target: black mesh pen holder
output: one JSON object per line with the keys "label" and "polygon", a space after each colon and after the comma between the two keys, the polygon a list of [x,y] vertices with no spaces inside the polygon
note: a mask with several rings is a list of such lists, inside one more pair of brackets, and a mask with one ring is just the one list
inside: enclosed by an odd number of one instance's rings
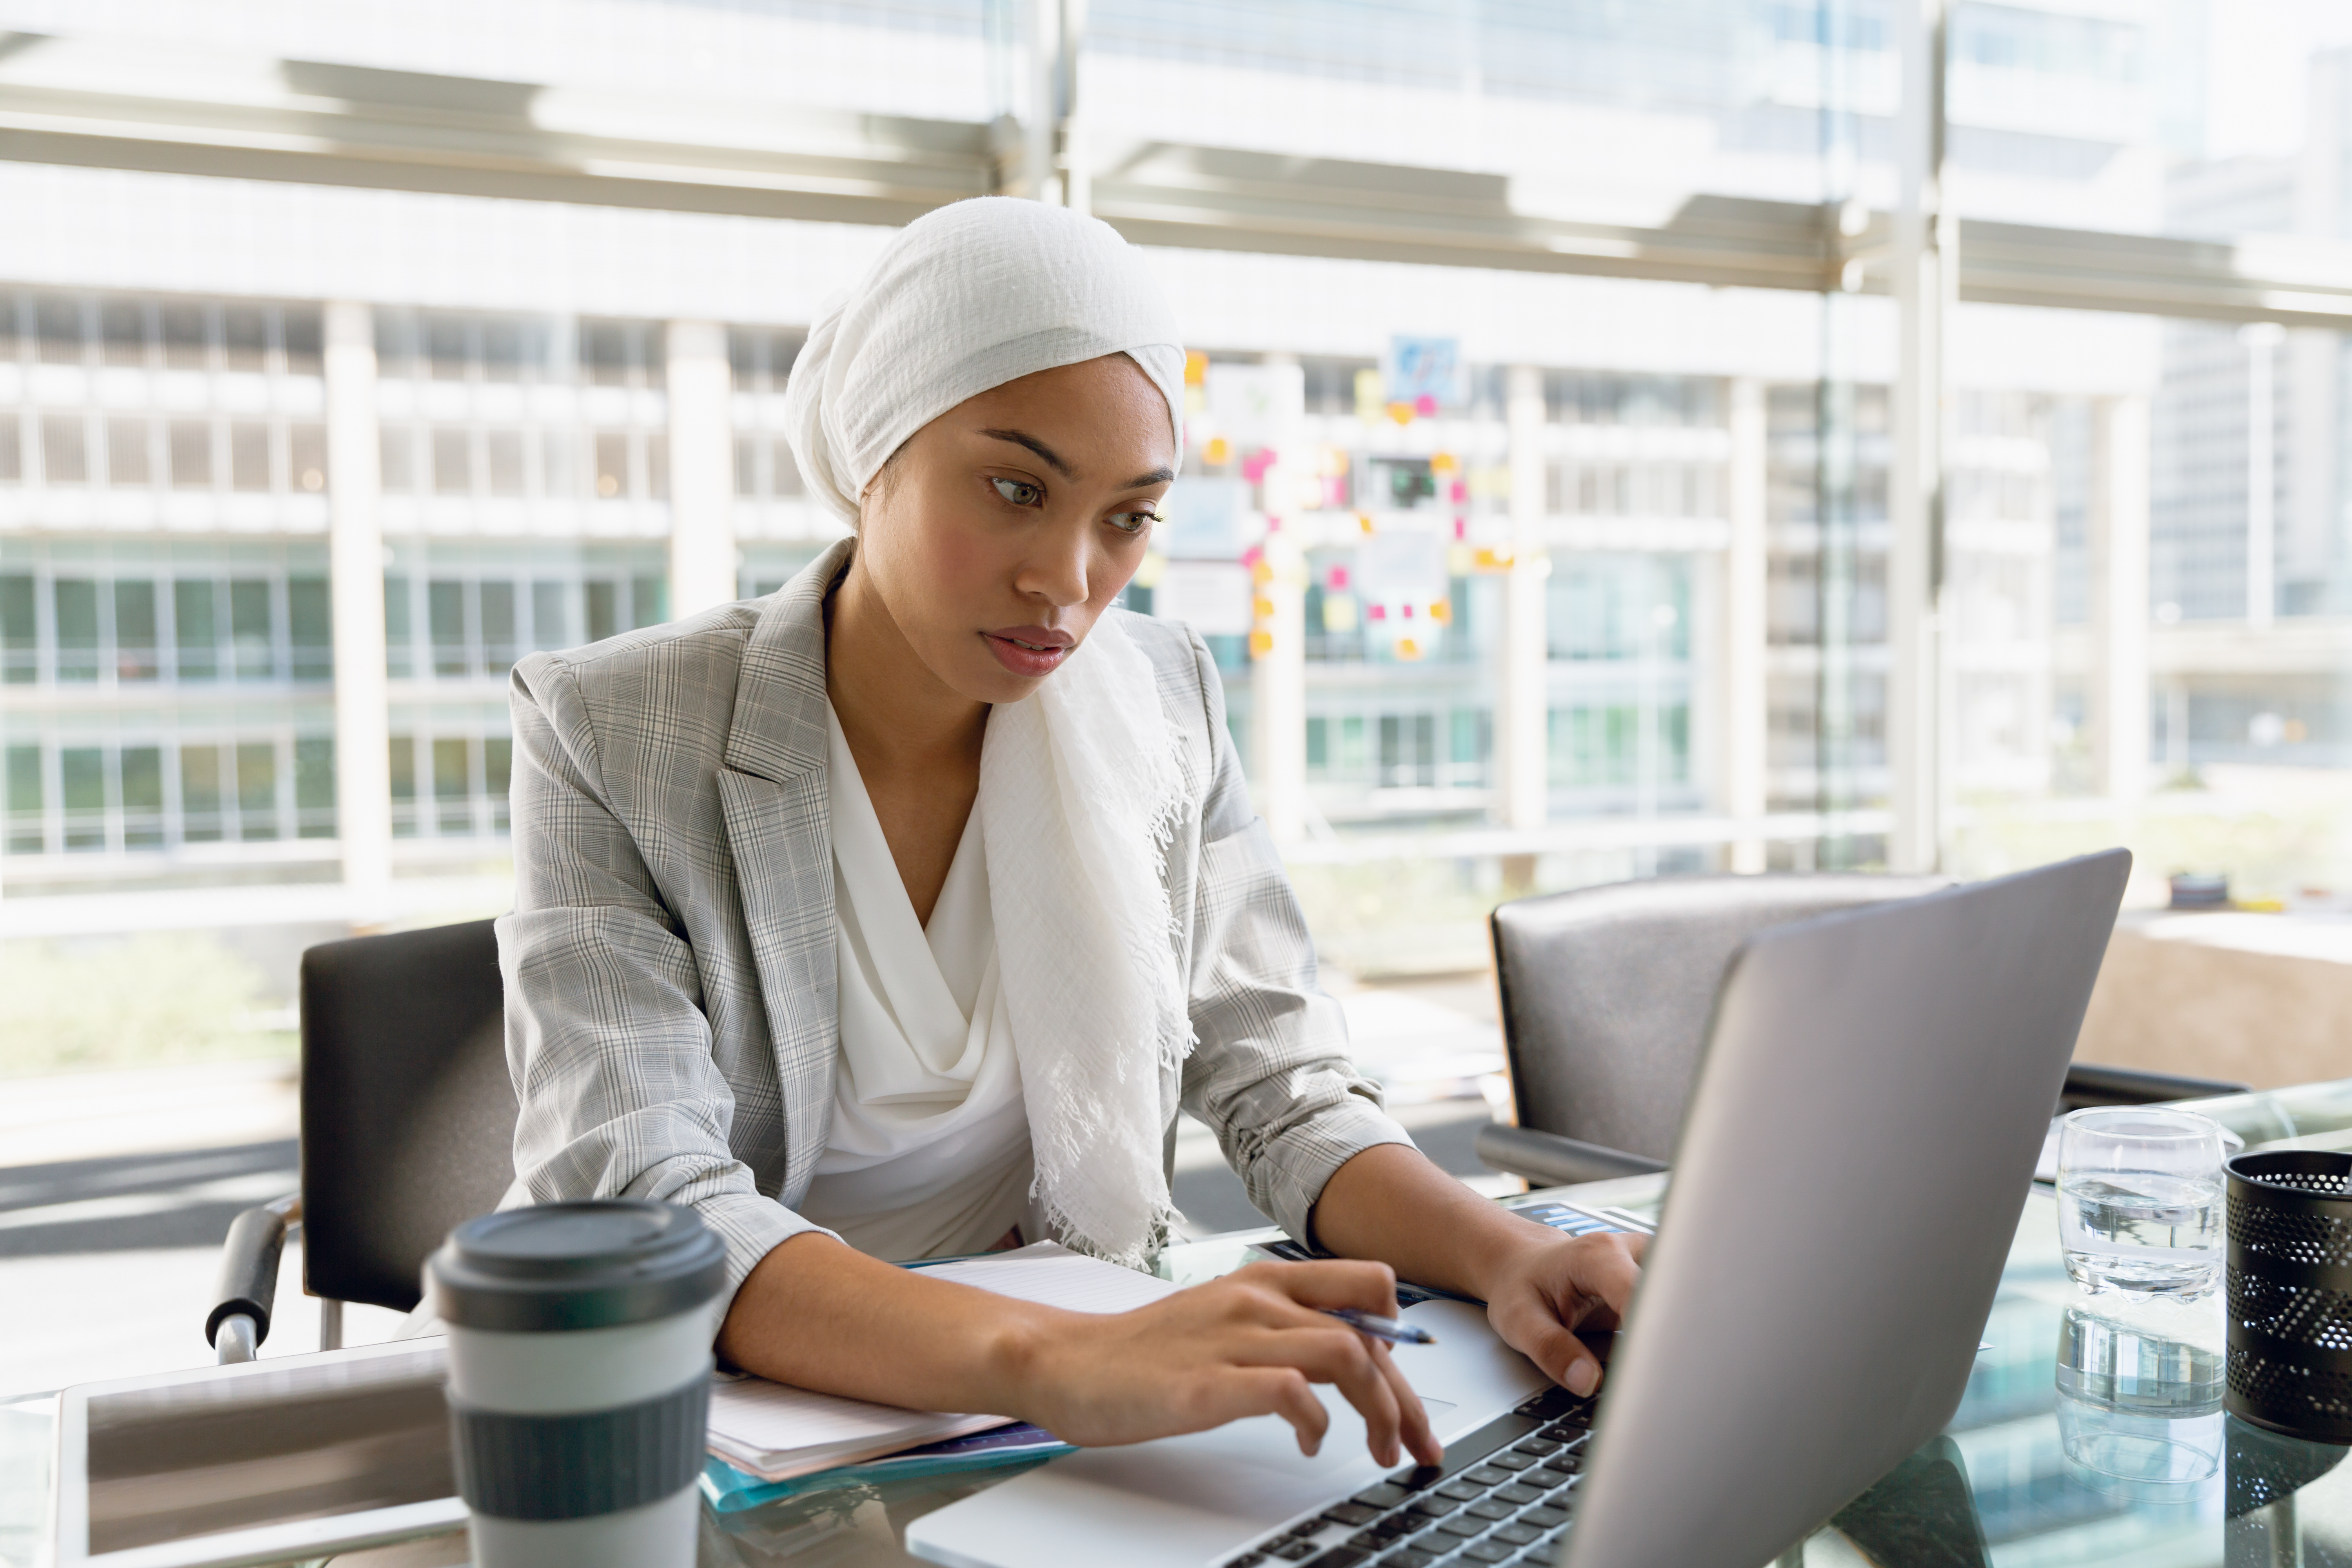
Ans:
{"label": "black mesh pen holder", "polygon": [[2352,1444],[2352,1154],[2313,1151],[2277,1151],[2240,1154],[2228,1161],[2226,1284],[2228,1361],[2224,1406],[2229,1413],[2267,1430],[2321,1443]]}

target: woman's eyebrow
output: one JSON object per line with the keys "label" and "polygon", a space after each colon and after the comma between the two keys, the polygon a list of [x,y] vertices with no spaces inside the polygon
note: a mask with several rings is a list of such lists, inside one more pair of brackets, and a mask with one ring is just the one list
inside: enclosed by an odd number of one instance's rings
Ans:
{"label": "woman's eyebrow", "polygon": [[1075,477],[1071,467],[1042,441],[1023,432],[1007,429],[988,428],[980,432],[984,436],[1024,447],[1043,460],[1064,477]]}
{"label": "woman's eyebrow", "polygon": [[[987,428],[980,432],[983,436],[1024,447],[1065,477],[1075,477],[1074,470],[1062,458],[1036,437],[1017,430],[999,428]],[[1177,477],[1171,468],[1161,467],[1131,479],[1119,489],[1133,489],[1172,481]]]}

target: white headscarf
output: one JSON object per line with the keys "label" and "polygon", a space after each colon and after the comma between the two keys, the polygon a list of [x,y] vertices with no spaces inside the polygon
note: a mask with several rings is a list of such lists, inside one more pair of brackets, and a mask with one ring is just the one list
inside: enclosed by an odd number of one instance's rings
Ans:
{"label": "white headscarf", "polygon": [[[1002,982],[1021,1072],[1035,1171],[1033,1196],[1065,1243],[1097,1256],[1139,1267],[1156,1251],[1174,1214],[1161,1158],[1170,1106],[1161,1092],[1194,1044],[1160,858],[1186,804],[1180,734],[1162,711],[1153,666],[1110,616],[1031,698],[991,711],[978,799]],[[791,442],[809,489],[846,521],[856,521],[859,495],[896,449],[929,421],[971,396],[1029,374],[1125,352],[1163,394],[1180,452],[1183,358],[1170,307],[1136,251],[1106,225],[1065,209],[1012,198],[977,198],[933,211],[902,230],[849,293],[829,302],[793,367],[785,399]]]}
{"label": "white headscarf", "polygon": [[1180,453],[1184,358],[1172,310],[1139,254],[1106,224],[1070,210],[1018,198],[981,196],[933,210],[899,231],[853,289],[828,300],[793,368],[784,400],[790,441],[808,489],[845,522],[856,523],[861,492],[898,447],[929,421],[974,395],[1029,374],[1125,352],[1167,400]]}

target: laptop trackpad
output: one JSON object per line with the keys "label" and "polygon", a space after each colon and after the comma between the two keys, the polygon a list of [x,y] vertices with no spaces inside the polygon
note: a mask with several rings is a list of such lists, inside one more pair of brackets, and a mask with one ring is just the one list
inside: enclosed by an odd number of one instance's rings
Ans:
{"label": "laptop trackpad", "polygon": [[[1271,1415],[1235,1422],[1215,1430],[1126,1447],[1084,1450],[911,1522],[906,1547],[919,1557],[964,1568],[1049,1568],[1078,1560],[1189,1568],[1220,1560],[1274,1527],[1339,1500],[1387,1473],[1367,1453],[1362,1418],[1334,1390],[1317,1387],[1331,1420],[1318,1458],[1302,1456],[1289,1424]],[[1408,1310],[1408,1318],[1438,1336],[1437,1345],[1398,1350],[1397,1360],[1422,1397],[1439,1441],[1449,1443],[1546,1386],[1540,1372],[1494,1337],[1479,1307],[1437,1300]]]}

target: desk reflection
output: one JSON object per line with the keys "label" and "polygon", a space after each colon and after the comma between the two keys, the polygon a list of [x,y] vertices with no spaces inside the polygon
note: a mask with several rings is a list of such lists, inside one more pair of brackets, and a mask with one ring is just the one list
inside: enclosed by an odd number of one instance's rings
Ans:
{"label": "desk reflection", "polygon": [[2137,1502],[2186,1501],[2216,1480],[2222,1469],[2225,1442],[2222,1404],[2226,1364],[2221,1346],[2169,1337],[2085,1306],[2070,1306],[2061,1319],[2056,1368],[2057,1419],[2065,1457],[2097,1490],[2126,1492]]}

